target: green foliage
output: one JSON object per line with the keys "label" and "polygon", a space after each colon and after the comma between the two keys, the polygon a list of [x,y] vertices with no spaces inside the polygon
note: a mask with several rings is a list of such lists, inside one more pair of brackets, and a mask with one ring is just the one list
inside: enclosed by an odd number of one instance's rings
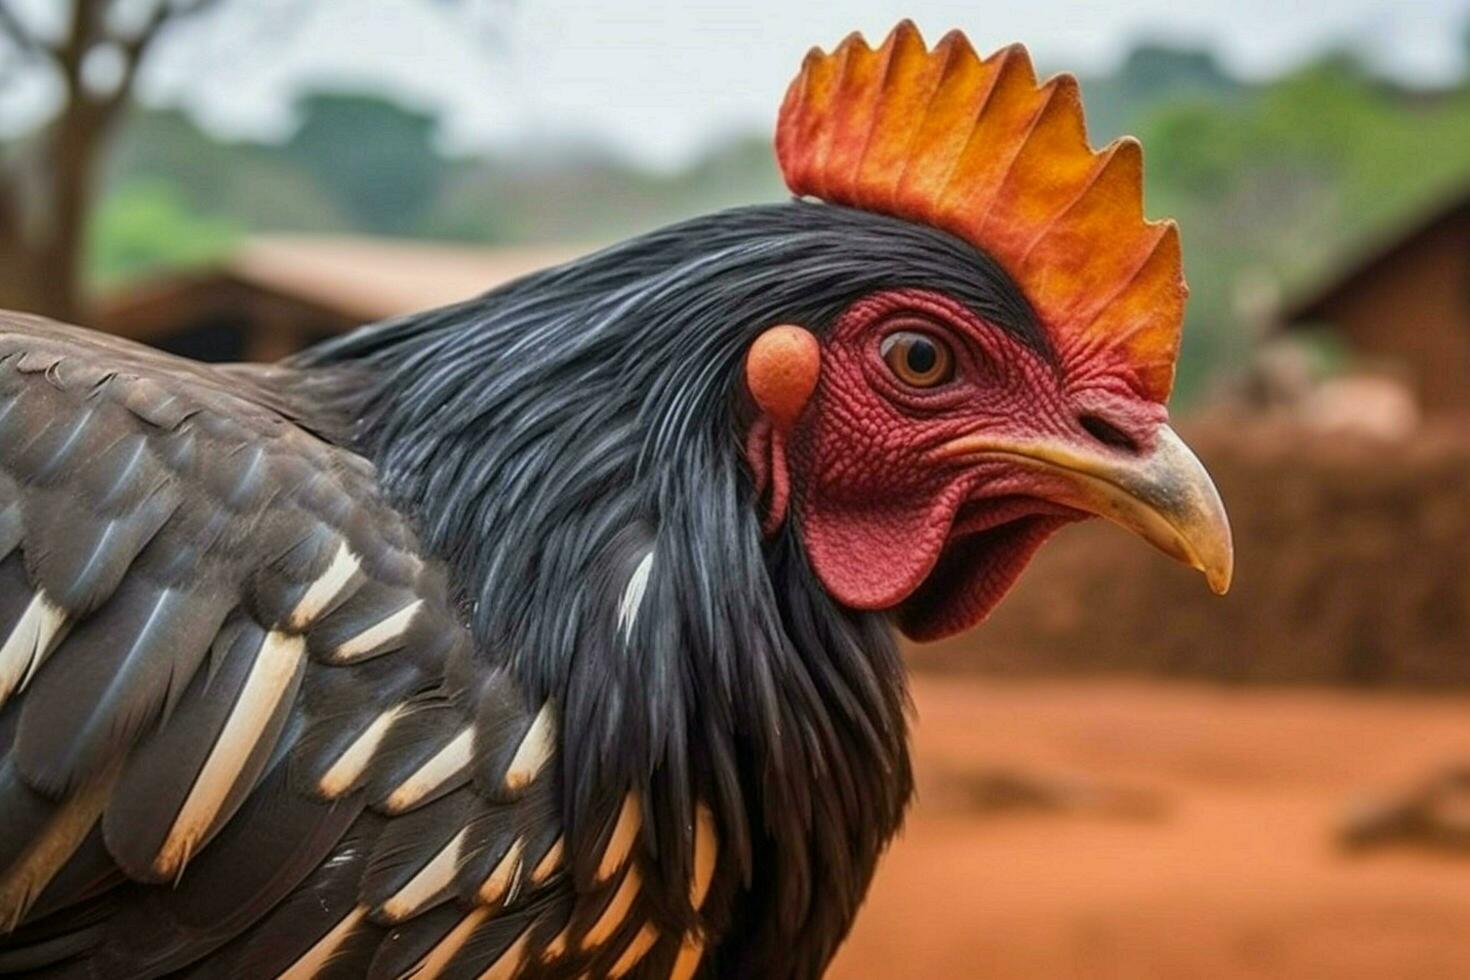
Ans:
{"label": "green foliage", "polygon": [[1470,188],[1470,85],[1435,93],[1404,91],[1373,77],[1351,58],[1334,53],[1270,84],[1240,91],[1228,100],[1195,97],[1158,103],[1136,114],[1131,125],[1146,147],[1149,213],[1171,215],[1180,221],[1191,293],[1179,394],[1186,401],[1202,392],[1211,375],[1242,364],[1262,323],[1249,298],[1259,285],[1288,300],[1321,280],[1352,255],[1395,233],[1439,202]]}
{"label": "green foliage", "polygon": [[225,219],[203,216],[187,207],[180,194],[171,186],[153,179],[126,184],[109,195],[93,218],[91,241],[91,268],[94,281],[103,286],[152,273],[207,264],[227,255],[237,237],[237,228]]}
{"label": "green foliage", "polygon": [[354,225],[323,190],[317,177],[304,171],[299,164],[286,158],[279,145],[217,141],[183,114],[172,110],[137,110],[130,116],[114,144],[104,185],[109,194],[136,181],[154,181],[167,184],[192,211],[226,218],[244,231],[352,232]]}

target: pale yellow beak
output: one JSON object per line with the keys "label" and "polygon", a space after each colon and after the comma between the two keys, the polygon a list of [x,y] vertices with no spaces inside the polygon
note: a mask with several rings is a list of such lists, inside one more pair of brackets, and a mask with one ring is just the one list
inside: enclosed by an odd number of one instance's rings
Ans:
{"label": "pale yellow beak", "polygon": [[960,437],[944,445],[943,456],[982,459],[1003,459],[1033,469],[1048,477],[1046,499],[1103,517],[1133,531],[1165,553],[1202,572],[1214,593],[1225,594],[1233,575],[1233,544],[1228,518],[1214,483],[1196,456],[1169,426],[1160,426],[1151,452],[1140,454],[1117,450],[1083,448],[1058,441],[1022,442],[977,434]]}

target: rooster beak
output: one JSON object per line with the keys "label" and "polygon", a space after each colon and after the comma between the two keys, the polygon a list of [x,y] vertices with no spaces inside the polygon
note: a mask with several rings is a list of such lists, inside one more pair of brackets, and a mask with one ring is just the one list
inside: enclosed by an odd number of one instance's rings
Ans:
{"label": "rooster beak", "polygon": [[1169,426],[1159,427],[1151,452],[1101,451],[1053,441],[1025,443],[970,434],[947,443],[944,456],[972,459],[1005,459],[1035,472],[1043,488],[1037,495],[1072,508],[1103,517],[1133,531],[1165,553],[1202,572],[1214,593],[1223,595],[1230,587],[1233,571],[1233,544],[1228,518],[1212,480],[1196,456]]}

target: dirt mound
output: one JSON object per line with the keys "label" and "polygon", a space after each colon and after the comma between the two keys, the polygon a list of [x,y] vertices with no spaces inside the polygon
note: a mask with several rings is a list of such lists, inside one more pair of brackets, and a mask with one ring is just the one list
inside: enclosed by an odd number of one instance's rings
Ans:
{"label": "dirt mound", "polygon": [[1237,560],[1234,588],[1223,600],[1211,595],[1197,575],[1153,553],[1124,532],[1098,522],[1067,529],[1048,545],[990,622],[968,635],[912,652],[915,667],[1000,673],[1123,672],[1260,682],[1301,681],[1371,685],[1470,686],[1470,429],[1446,420],[1422,428],[1410,439],[1393,442],[1330,436],[1280,423],[1218,418],[1186,426],[1186,436],[1215,476],[1235,529]]}

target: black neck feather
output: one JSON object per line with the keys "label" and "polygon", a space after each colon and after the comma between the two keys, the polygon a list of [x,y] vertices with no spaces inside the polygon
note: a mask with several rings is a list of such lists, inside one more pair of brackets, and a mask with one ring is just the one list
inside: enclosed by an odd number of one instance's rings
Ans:
{"label": "black neck feather", "polygon": [[[848,209],[793,202],[727,212],[666,229],[452,307],[373,327],[309,352],[298,360],[355,422],[354,441],[376,464],[391,499],[415,518],[426,546],[448,562],[483,655],[512,664],[533,696],[557,696],[565,714],[563,754],[569,836],[575,836],[579,814],[598,812],[630,785],[643,787],[658,840],[686,837],[692,799],[705,798],[718,812],[725,849],[715,896],[724,888],[732,935],[719,972],[731,975],[806,975],[819,970],[845,932],[912,789],[905,740],[906,694],[901,666],[885,618],[838,607],[814,579],[791,522],[770,542],[760,536],[753,486],[742,462],[740,368],[745,350],[763,328],[785,321],[823,330],[852,299],[879,288],[945,288],[993,319],[1025,325],[1024,305],[983,256],[942,233]],[[632,629],[619,628],[619,608],[630,574],[650,548],[655,558]],[[660,878],[683,882],[686,848],[659,849]]]}

